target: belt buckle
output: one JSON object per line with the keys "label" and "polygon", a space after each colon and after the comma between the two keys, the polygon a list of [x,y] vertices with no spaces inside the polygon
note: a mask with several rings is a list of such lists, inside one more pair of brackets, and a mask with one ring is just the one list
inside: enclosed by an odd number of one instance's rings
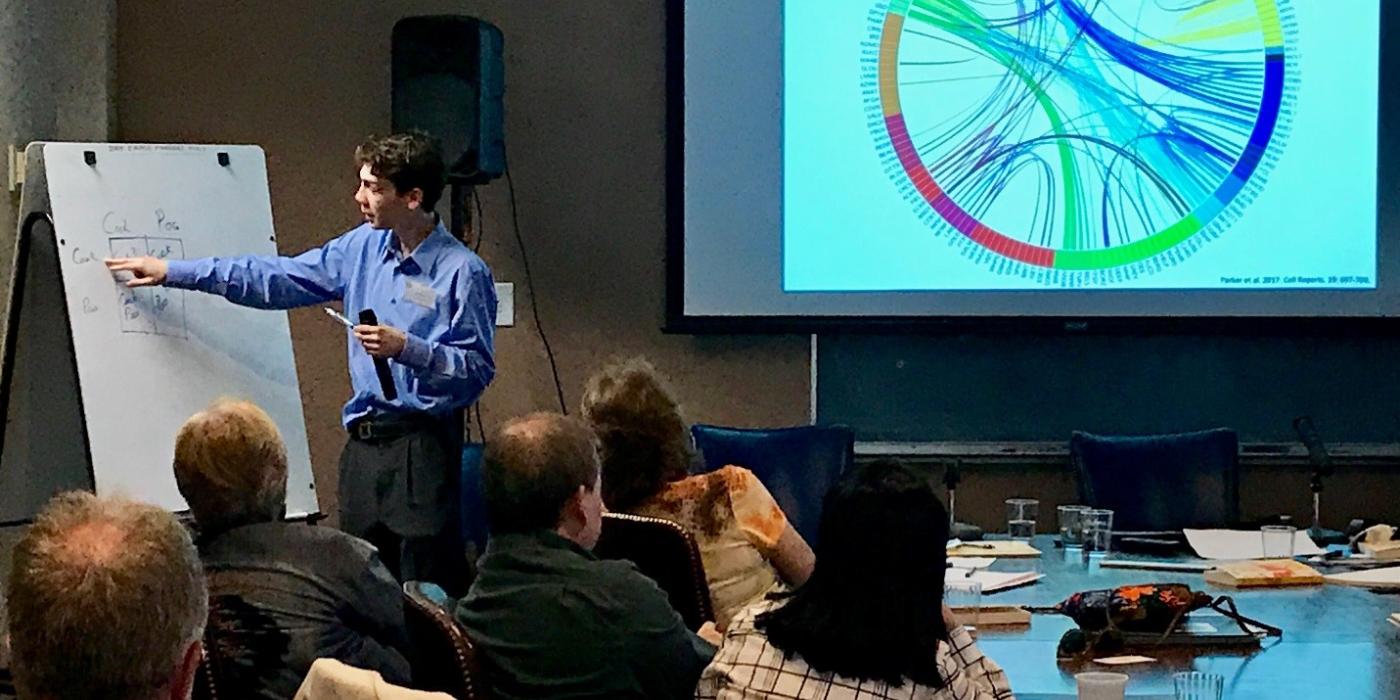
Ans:
{"label": "belt buckle", "polygon": [[373,424],[368,421],[363,421],[355,424],[355,434],[358,439],[366,441],[372,440],[374,436]]}

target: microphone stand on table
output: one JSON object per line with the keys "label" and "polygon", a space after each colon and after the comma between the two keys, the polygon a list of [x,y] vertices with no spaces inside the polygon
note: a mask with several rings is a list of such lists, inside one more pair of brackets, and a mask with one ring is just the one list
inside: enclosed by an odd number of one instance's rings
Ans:
{"label": "microphone stand on table", "polygon": [[946,466],[943,480],[948,493],[949,537],[965,541],[974,541],[982,539],[984,533],[980,527],[966,523],[960,523],[956,521],[956,489],[961,479],[960,468],[960,461],[955,459],[952,463]]}
{"label": "microphone stand on table", "polygon": [[1306,531],[1310,538],[1319,545],[1347,543],[1346,536],[1341,532],[1322,527],[1320,515],[1321,494],[1323,490],[1323,478],[1333,474],[1333,467],[1326,449],[1313,426],[1310,416],[1301,416],[1293,420],[1294,431],[1307,449],[1312,469],[1310,480],[1310,488],[1312,496],[1312,524]]}

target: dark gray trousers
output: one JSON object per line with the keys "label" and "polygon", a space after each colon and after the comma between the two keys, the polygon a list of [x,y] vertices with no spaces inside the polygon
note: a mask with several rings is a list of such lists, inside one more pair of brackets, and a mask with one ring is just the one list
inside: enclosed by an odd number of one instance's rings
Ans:
{"label": "dark gray trousers", "polygon": [[340,459],[338,496],[341,530],[375,544],[384,563],[400,582],[408,580],[432,581],[454,597],[465,596],[472,570],[466,556],[461,529],[460,488],[463,435],[460,411],[442,420],[417,424],[399,435],[385,438],[363,438],[351,433]]}

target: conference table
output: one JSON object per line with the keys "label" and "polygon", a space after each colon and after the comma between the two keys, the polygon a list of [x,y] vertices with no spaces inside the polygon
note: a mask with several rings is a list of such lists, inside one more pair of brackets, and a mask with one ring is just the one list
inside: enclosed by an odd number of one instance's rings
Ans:
{"label": "conference table", "polygon": [[[1395,700],[1400,698],[1400,629],[1385,619],[1393,612],[1400,612],[1400,596],[1340,585],[1258,589],[1236,589],[1206,583],[1201,573],[1108,568],[1076,551],[1059,549],[1052,536],[1037,536],[1031,544],[1043,552],[1038,565],[1046,576],[1035,584],[982,595],[982,605],[1053,605],[1076,591],[1146,583],[1180,582],[1215,596],[1231,595],[1243,615],[1283,629],[1282,638],[1265,638],[1258,647],[1162,647],[1127,651],[1156,658],[1157,662],[1113,667],[1096,663],[1090,657],[1073,661],[1057,662],[1056,649],[1062,634],[1075,626],[1067,616],[1035,613],[1029,627],[983,627],[978,630],[978,646],[1005,669],[1018,700],[1062,700],[1076,697],[1076,672],[1107,671],[1129,674],[1127,697],[1141,699],[1173,698],[1172,673],[1190,670],[1221,674],[1225,679],[1224,699],[1233,700]],[[1017,571],[1036,565],[1024,560],[998,559],[991,570]],[[1162,560],[1161,556],[1110,554],[1110,558]]]}

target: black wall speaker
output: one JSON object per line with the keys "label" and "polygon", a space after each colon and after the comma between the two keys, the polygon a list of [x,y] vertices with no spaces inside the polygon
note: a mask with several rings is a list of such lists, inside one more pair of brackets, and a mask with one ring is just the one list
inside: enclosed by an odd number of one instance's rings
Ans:
{"label": "black wall speaker", "polygon": [[482,184],[503,174],[505,167],[503,131],[503,97],[504,91],[503,36],[500,30],[488,22],[466,16],[447,15],[404,18],[395,24],[392,34],[392,128],[395,133],[415,129],[427,132],[441,141],[449,182],[460,184]]}

